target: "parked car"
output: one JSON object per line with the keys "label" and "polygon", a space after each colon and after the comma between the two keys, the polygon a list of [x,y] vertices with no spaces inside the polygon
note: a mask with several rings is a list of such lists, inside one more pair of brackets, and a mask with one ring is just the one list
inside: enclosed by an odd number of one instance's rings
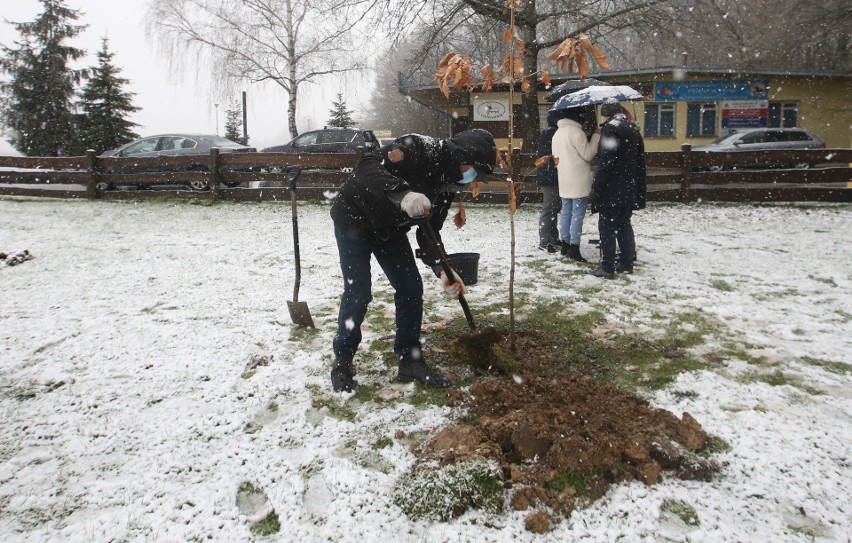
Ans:
{"label": "parked car", "polygon": [[281,145],[273,146],[262,149],[262,152],[274,152],[294,154],[299,153],[355,153],[358,147],[363,147],[366,151],[378,149],[380,144],[372,131],[353,127],[326,127],[322,129],[310,131],[300,134],[288,143]]}
{"label": "parked car", "polygon": [[[150,157],[173,156],[209,156],[211,149],[218,148],[221,153],[246,152],[257,152],[254,147],[246,146],[217,135],[173,133],[151,136],[139,139],[112,150],[106,151],[98,156],[103,157]],[[172,167],[161,167],[145,168],[131,167],[118,170],[122,173],[135,173],[165,171],[178,171]],[[210,184],[205,181],[193,181],[187,184],[195,190],[207,190]],[[206,171],[208,167],[203,164],[189,166],[188,171]],[[113,187],[106,183],[99,183],[97,187],[101,190]],[[238,183],[227,182],[227,186],[235,187]]]}
{"label": "parked car", "polygon": [[[802,128],[754,128],[750,129],[739,129],[728,135],[721,137],[710,144],[697,146],[692,149],[696,152],[729,152],[775,150],[789,150],[818,149],[825,148],[825,143],[810,131]],[[792,166],[801,167],[809,167],[809,163],[797,163]],[[766,164],[770,166],[774,164]]]}

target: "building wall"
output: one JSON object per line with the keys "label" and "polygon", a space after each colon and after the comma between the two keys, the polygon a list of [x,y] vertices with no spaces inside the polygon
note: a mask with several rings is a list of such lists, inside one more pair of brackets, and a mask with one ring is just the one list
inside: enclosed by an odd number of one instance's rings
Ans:
{"label": "building wall", "polygon": [[[828,148],[849,148],[852,144],[852,86],[849,78],[781,76],[750,76],[739,75],[729,79],[755,79],[768,80],[769,102],[793,102],[798,104],[798,126],[810,130],[823,140]],[[695,146],[709,143],[722,134],[721,100],[717,102],[716,131],[715,136],[705,137],[687,136],[687,115],[688,101],[666,102],[675,104],[675,128],[673,136],[645,136],[645,145],[647,151],[678,151],[685,142]],[[658,74],[641,81],[634,77],[607,79],[614,84],[628,84],[646,91],[652,95],[656,83],[668,81]],[[629,111],[633,112],[640,126],[644,124],[646,102],[639,101],[623,104]],[[702,81],[725,80],[725,76],[715,75],[687,76],[683,81]],[[544,93],[540,94],[540,102],[546,104],[543,98]]]}
{"label": "building wall", "polygon": [[[596,78],[603,79],[614,84],[626,84],[638,89],[649,98],[653,97],[656,83],[682,81],[760,80],[768,82],[768,99],[770,103],[779,102],[796,103],[798,111],[798,126],[811,130],[824,141],[829,148],[852,148],[852,78],[847,77],[809,76],[790,76],[755,74],[689,74],[677,79],[672,73],[660,71],[655,73],[605,76],[607,74],[596,74]],[[678,151],[684,143],[699,145],[709,143],[723,133],[721,108],[723,99],[716,101],[717,109],[715,135],[705,137],[687,136],[687,117],[688,101],[666,102],[675,106],[674,136],[645,136],[646,149],[650,151]],[[453,116],[453,133],[472,128],[483,128],[493,133],[498,146],[505,146],[508,142],[508,123],[504,121],[474,121],[475,109],[480,101],[498,100],[508,104],[509,92],[496,92],[482,93],[475,91],[468,96],[469,100],[467,107],[448,108]],[[644,123],[646,102],[638,101],[623,104],[635,117],[641,127]],[[514,92],[513,111],[516,116],[520,113],[521,94]],[[545,99],[546,91],[540,91],[539,96],[540,109],[543,114],[550,105]],[[512,145],[519,148],[523,141],[518,136],[516,127]]]}

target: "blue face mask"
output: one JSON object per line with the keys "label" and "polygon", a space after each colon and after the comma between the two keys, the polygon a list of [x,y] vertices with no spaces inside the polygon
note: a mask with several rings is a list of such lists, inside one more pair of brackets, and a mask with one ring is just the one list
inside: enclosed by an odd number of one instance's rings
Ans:
{"label": "blue face mask", "polygon": [[472,167],[463,172],[463,178],[457,183],[460,184],[465,185],[469,184],[475,180],[477,176],[477,171]]}

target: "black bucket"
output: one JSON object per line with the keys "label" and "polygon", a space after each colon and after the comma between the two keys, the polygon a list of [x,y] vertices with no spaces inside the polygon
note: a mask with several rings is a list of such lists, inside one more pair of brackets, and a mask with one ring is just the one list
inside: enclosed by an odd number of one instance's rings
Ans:
{"label": "black bucket", "polygon": [[454,253],[447,255],[449,265],[457,272],[462,281],[466,285],[471,285],[476,284],[478,277],[478,265],[480,253]]}

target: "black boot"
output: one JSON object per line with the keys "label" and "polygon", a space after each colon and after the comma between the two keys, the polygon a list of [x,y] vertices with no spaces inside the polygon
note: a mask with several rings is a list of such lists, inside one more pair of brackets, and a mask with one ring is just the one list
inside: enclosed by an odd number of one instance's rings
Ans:
{"label": "black boot", "polygon": [[337,392],[343,391],[350,392],[357,386],[357,382],[354,378],[355,373],[355,369],[352,361],[337,360],[331,372],[331,379],[334,391]]}
{"label": "black boot", "polygon": [[445,378],[428,367],[422,360],[412,362],[400,363],[397,377],[399,381],[408,382],[415,380],[426,386],[438,388],[445,388],[451,385],[450,381]]}
{"label": "black boot", "polygon": [[561,249],[560,252],[561,256],[569,256],[569,252],[570,244],[565,242],[565,241],[560,240],[560,245]]}
{"label": "black boot", "polygon": [[607,279],[614,279],[614,272],[607,272],[601,267],[596,269],[588,272],[588,274],[597,277]]}
{"label": "black boot", "polygon": [[589,262],[580,254],[580,245],[579,244],[575,245],[570,245],[568,255],[570,259],[580,262]]}

